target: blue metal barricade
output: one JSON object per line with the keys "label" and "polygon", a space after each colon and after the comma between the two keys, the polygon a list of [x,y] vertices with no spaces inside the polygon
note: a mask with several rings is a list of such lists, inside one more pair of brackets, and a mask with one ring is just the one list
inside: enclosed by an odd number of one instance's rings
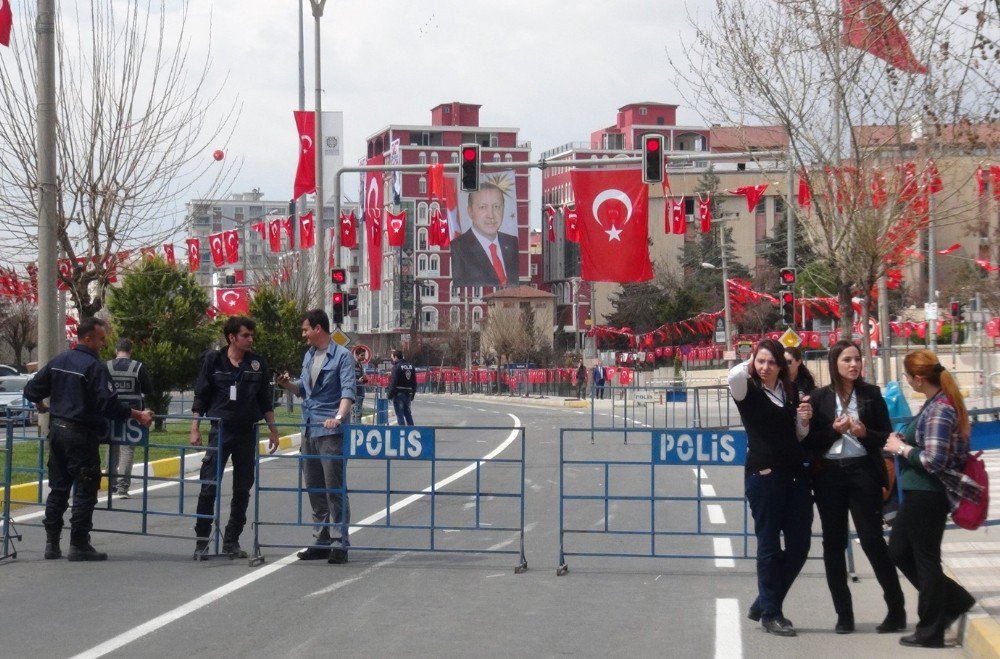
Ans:
{"label": "blue metal barricade", "polygon": [[[351,550],[365,550],[516,555],[515,573],[525,571],[524,542],[525,441],[523,427],[485,427],[350,425],[344,427],[343,457],[310,454],[276,455],[266,463],[258,462],[254,518],[254,563],[264,562],[264,548],[296,549],[303,547],[304,528],[320,533],[324,527],[342,527],[349,524]],[[302,474],[305,460],[335,461],[344,471],[343,488],[306,487]],[[348,495],[347,515],[352,518],[314,521],[308,495]],[[478,439],[496,438],[498,447],[485,456],[469,456],[466,448],[472,433]],[[370,514],[362,519],[356,519],[362,509]],[[340,528],[341,533],[329,532],[334,537],[348,535]],[[322,550],[327,544],[311,545]]]}

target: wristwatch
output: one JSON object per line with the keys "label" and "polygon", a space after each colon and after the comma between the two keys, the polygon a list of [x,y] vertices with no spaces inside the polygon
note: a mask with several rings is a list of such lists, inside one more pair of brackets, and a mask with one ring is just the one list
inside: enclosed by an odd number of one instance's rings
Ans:
{"label": "wristwatch", "polygon": [[342,415],[338,413],[334,418],[339,421],[343,419],[343,417]]}
{"label": "wristwatch", "polygon": [[896,450],[897,455],[902,456],[904,455],[905,445],[900,445],[900,447]]}

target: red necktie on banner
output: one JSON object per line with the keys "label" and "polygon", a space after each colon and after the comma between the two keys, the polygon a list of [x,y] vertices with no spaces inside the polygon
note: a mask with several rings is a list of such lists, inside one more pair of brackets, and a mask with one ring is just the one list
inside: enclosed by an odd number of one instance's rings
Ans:
{"label": "red necktie on banner", "polygon": [[507,285],[507,279],[502,262],[499,256],[497,245],[496,243],[491,243],[489,248],[492,264],[502,287]]}
{"label": "red necktie on banner", "polygon": [[315,148],[314,141],[316,132],[315,127],[315,113],[310,111],[295,111],[294,116],[299,136],[299,160],[293,188],[293,198],[297,199],[301,196],[316,191],[315,168]]}

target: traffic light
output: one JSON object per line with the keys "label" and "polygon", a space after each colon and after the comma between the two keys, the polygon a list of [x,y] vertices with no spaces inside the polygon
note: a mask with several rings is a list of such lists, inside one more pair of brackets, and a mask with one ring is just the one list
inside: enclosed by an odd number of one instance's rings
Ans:
{"label": "traffic light", "polygon": [[960,302],[956,300],[952,300],[950,303],[951,315],[953,322],[961,322],[962,318],[962,310]]}
{"label": "traffic light", "polygon": [[779,277],[781,285],[787,287],[794,287],[796,280],[796,272],[795,268],[786,267],[779,270]]}
{"label": "traffic light", "polygon": [[332,303],[332,315],[333,323],[338,326],[343,323],[344,319],[345,293],[336,290],[333,294]]}
{"label": "traffic light", "polygon": [[642,170],[643,175],[642,179],[644,184],[657,183],[662,183],[664,171],[664,136],[657,134],[646,134],[642,136],[642,159],[643,163]]}
{"label": "traffic light", "polygon": [[481,156],[480,145],[475,143],[461,144],[460,153],[460,182],[461,190],[465,192],[474,192],[479,190],[479,184],[481,165]]}
{"label": "traffic light", "polygon": [[345,310],[345,315],[349,315],[352,311],[356,311],[358,307],[358,297],[356,294],[347,293],[345,296],[344,308]]}
{"label": "traffic light", "polygon": [[347,280],[347,274],[346,269],[340,268],[332,268],[331,271],[331,280],[334,285],[342,285],[346,284]]}
{"label": "traffic light", "polygon": [[795,302],[794,293],[790,290],[782,291],[780,298],[783,323],[788,326],[794,326],[794,312]]}

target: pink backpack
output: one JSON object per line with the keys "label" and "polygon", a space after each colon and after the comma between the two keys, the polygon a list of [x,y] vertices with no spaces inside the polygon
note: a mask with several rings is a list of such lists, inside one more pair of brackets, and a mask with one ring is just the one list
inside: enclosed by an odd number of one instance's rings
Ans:
{"label": "pink backpack", "polygon": [[956,525],[964,529],[975,530],[981,526],[987,517],[989,502],[989,480],[984,462],[981,458],[983,451],[979,451],[974,454],[970,452],[967,456],[963,471],[964,475],[982,487],[981,500],[977,503],[965,498],[961,499],[959,506],[952,514],[952,518]]}

